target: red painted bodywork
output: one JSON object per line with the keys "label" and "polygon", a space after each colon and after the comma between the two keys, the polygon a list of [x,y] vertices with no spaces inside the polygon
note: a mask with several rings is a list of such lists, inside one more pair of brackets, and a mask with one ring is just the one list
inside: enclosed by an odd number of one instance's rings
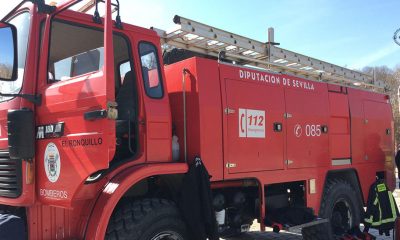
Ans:
{"label": "red painted bodywork", "polygon": [[[201,156],[212,176],[213,181],[256,178],[261,185],[276,183],[316,179],[316,194],[307,193],[307,204],[318,211],[325,179],[327,172],[332,170],[353,169],[357,172],[365,199],[367,199],[368,189],[375,178],[376,172],[385,172],[390,187],[394,189],[393,140],[392,130],[393,122],[391,108],[386,95],[318,82],[313,82],[297,77],[260,71],[200,58],[192,58],[165,67],[169,94],[172,108],[172,117],[179,139],[183,139],[182,70],[187,68],[186,82],[188,145],[188,153],[189,159],[197,155]],[[265,110],[265,138],[239,138],[239,108]],[[316,137],[306,137],[304,127],[308,124],[328,126],[328,132]],[[259,80],[261,75],[275,76],[275,83]],[[297,123],[303,127],[303,135],[297,138],[294,131]],[[283,132],[275,132],[272,125],[277,122],[282,123]],[[334,165],[335,160],[348,160],[350,164]],[[240,76],[241,71],[251,73],[246,79]],[[227,168],[227,163],[234,163],[237,167]],[[227,108],[234,110],[229,114],[224,113]],[[285,113],[289,113],[292,117],[284,118]],[[291,160],[292,164],[286,164],[285,160]],[[390,133],[386,134],[388,128]]]}
{"label": "red painted bodywork", "polygon": [[[6,121],[8,109],[30,108],[36,112],[36,126],[65,121],[65,133],[61,138],[36,141],[35,179],[32,184],[23,183],[23,193],[18,199],[0,198],[0,204],[26,207],[30,239],[102,239],[112,212],[121,196],[132,186],[142,179],[155,175],[185,173],[188,169],[186,163],[172,163],[171,148],[172,125],[179,138],[181,158],[183,160],[183,106],[182,79],[186,81],[187,144],[188,160],[200,155],[217,186],[240,186],[240,181],[233,182],[227,180],[255,179],[260,185],[260,195],[264,196],[264,186],[273,183],[296,181],[306,181],[307,190],[310,179],[316,179],[316,194],[311,194],[307,191],[307,205],[318,211],[326,175],[329,170],[353,169],[357,172],[365,200],[370,185],[375,178],[376,172],[385,171],[389,186],[394,188],[393,141],[393,121],[390,105],[385,95],[317,82],[313,82],[297,77],[254,70],[200,58],[192,58],[165,67],[162,78],[165,93],[162,99],[152,99],[145,94],[140,70],[135,72],[138,90],[138,153],[135,158],[115,168],[99,181],[92,184],[83,184],[88,176],[101,169],[107,169],[115,151],[114,138],[115,126],[113,120],[84,121],[83,112],[106,108],[107,101],[114,101],[114,87],[109,79],[114,77],[112,68],[52,84],[47,83],[47,61],[52,15],[38,13],[33,4],[26,2],[19,6],[9,17],[21,11],[30,11],[32,17],[26,69],[22,92],[28,94],[42,94],[43,102],[39,107],[19,97],[0,104],[0,149],[7,149]],[[265,138],[239,138],[239,108],[265,111]],[[161,41],[154,31],[125,24],[123,30],[113,28],[112,31],[123,34],[129,41],[135,69],[141,69],[138,50],[139,41],[148,41],[159,47]],[[58,181],[52,184],[46,177],[43,161],[45,148],[49,142],[56,143],[62,158],[62,170]],[[297,124],[326,125],[329,131],[318,137],[296,137],[294,129]],[[55,18],[97,28],[103,26],[93,23],[91,16],[66,10]],[[72,149],[64,147],[62,142],[86,137],[103,139],[103,144],[86,148],[80,147]],[[67,198],[51,198],[41,195],[41,189],[67,192]],[[332,159],[351,159],[351,164],[332,166]],[[274,123],[282,123],[282,132],[273,130]],[[26,177],[26,162],[23,161],[22,180]],[[43,22],[44,30],[40,43],[40,26]],[[269,77],[269,81],[258,80],[261,75]],[[226,168],[227,164],[236,164],[235,167]],[[112,56],[109,46],[105,51]],[[262,204],[261,215],[266,214]],[[187,74],[183,75],[183,69],[188,69]],[[227,108],[233,111],[225,115]],[[391,130],[390,134],[386,135],[386,129]],[[285,118],[288,112],[292,117]],[[111,40],[110,34],[105,38]],[[158,57],[162,59],[161,50]]]}

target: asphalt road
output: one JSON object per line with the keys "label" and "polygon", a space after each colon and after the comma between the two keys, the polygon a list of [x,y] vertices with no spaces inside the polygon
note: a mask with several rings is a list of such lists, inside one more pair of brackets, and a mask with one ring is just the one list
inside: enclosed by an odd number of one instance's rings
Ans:
{"label": "asphalt road", "polygon": [[[302,237],[300,232],[295,233],[287,232],[284,231],[277,234],[277,233],[272,232],[272,228],[267,228],[265,232],[260,232],[259,229],[260,229],[259,224],[255,221],[251,227],[250,232],[246,233],[241,236],[237,238],[233,238],[236,240],[268,240],[272,239],[273,240],[302,240]],[[371,229],[369,232],[373,235],[377,237],[378,240],[393,240],[393,236],[380,236],[376,230]],[[393,193],[397,203],[400,209],[400,189],[396,189],[394,193]],[[398,181],[400,180],[397,180],[397,187],[398,185]]]}

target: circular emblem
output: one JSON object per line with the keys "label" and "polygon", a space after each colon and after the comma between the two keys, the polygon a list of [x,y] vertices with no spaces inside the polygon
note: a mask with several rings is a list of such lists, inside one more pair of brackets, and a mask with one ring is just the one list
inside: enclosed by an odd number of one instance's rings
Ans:
{"label": "circular emblem", "polygon": [[49,143],[46,148],[44,156],[44,165],[46,174],[49,181],[53,183],[57,181],[59,177],[60,173],[61,166],[60,155],[57,146],[53,143]]}
{"label": "circular emblem", "polygon": [[394,33],[394,37],[393,38],[396,44],[397,43],[399,46],[400,44],[400,29],[399,29]]}
{"label": "circular emblem", "polygon": [[300,124],[296,124],[294,127],[294,133],[297,138],[301,137],[302,133],[302,128]]}

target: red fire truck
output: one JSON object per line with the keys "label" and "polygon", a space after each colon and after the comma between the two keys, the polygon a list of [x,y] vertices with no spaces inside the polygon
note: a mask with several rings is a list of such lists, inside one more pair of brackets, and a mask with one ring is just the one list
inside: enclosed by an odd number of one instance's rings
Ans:
{"label": "red fire truck", "polygon": [[[31,0],[22,2],[2,20],[0,27],[0,201],[2,212],[18,216],[26,222],[28,239],[191,239],[177,207],[183,177],[195,157],[200,157],[210,175],[214,207],[221,236],[238,234],[247,230],[255,219],[259,221],[262,232],[268,224],[278,229],[301,225],[305,239],[326,239],[338,236],[360,223],[370,184],[377,178],[384,178],[390,188],[394,189],[393,140],[393,119],[389,99],[380,83],[367,75],[277,47],[271,30],[267,44],[176,16],[174,20],[178,29],[171,32],[141,28],[121,22],[118,1],[105,0],[105,17],[101,18],[97,6],[101,1],[84,1],[72,0],[50,5],[43,0]],[[315,220],[295,223],[307,210],[319,217]],[[86,13],[91,7],[95,7],[94,16]],[[112,20],[112,9],[118,12],[116,19]]]}

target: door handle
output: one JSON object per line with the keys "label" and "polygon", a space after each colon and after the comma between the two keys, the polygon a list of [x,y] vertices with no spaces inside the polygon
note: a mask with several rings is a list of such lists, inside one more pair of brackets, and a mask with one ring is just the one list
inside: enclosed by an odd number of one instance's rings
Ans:
{"label": "door handle", "polygon": [[283,128],[282,123],[276,122],[273,124],[273,130],[276,132],[282,132]]}
{"label": "door handle", "polygon": [[86,112],[84,114],[84,119],[87,120],[91,121],[99,119],[102,119],[107,117],[107,111],[103,109],[102,110],[98,110]]}

